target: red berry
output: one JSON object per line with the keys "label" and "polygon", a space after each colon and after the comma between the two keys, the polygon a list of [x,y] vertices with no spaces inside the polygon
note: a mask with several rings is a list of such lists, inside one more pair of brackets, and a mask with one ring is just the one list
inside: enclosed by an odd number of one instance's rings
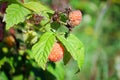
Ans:
{"label": "red berry", "polygon": [[63,46],[59,43],[56,42],[53,46],[52,50],[48,58],[50,61],[55,62],[61,60],[63,58],[64,50]]}
{"label": "red berry", "polygon": [[9,33],[13,35],[15,35],[15,33],[16,33],[14,28],[12,26],[9,30]]}
{"label": "red berry", "polygon": [[82,15],[81,11],[77,10],[73,11],[71,11],[68,16],[69,20],[69,24],[71,27],[78,26],[80,23],[82,19]]}

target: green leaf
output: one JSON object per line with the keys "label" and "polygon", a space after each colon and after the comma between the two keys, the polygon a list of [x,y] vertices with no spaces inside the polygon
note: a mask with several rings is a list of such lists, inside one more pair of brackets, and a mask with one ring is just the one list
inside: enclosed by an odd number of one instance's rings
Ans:
{"label": "green leaf", "polygon": [[48,60],[48,55],[49,57],[50,52],[55,41],[55,37],[52,32],[47,32],[43,34],[38,42],[32,47],[33,57],[35,60],[39,65],[41,67],[44,69],[45,69],[47,60]]}
{"label": "green leaf", "polygon": [[[53,74],[56,78],[55,80],[64,80],[65,75],[64,77],[65,73],[64,64],[62,62],[59,62],[55,63],[55,69],[52,65],[48,64],[47,69],[49,72]],[[62,74],[61,75],[61,73],[62,73]]]}
{"label": "green leaf", "polygon": [[64,43],[63,44],[67,50],[71,55],[77,62],[78,63],[78,67],[81,69],[84,62],[84,48],[82,42],[76,37],[72,34],[70,34],[67,38],[67,39],[62,36],[57,36],[57,38],[62,42],[60,43]]}
{"label": "green leaf", "polygon": [[71,58],[71,57],[70,53],[66,50],[65,50],[63,59],[64,63],[65,66],[69,61]]}
{"label": "green leaf", "polygon": [[47,7],[41,3],[39,2],[30,1],[30,2],[24,4],[24,6],[33,11],[37,13],[46,12],[48,12],[53,11],[51,10]]}
{"label": "green leaf", "polygon": [[3,71],[0,71],[0,80],[8,80],[7,76],[6,75]]}
{"label": "green leaf", "polygon": [[70,35],[67,39],[69,43],[70,42],[69,44],[71,44],[75,50],[77,52],[73,53],[77,55],[74,56],[76,56],[78,65],[81,70],[81,68],[84,62],[84,47],[81,41],[75,36],[71,34]]}
{"label": "green leaf", "polygon": [[20,5],[16,4],[11,4],[11,6],[10,4],[6,10],[6,14],[5,18],[6,24],[6,28],[8,29],[16,24],[17,24],[24,21],[26,16],[31,13],[29,10]]}
{"label": "green leaf", "polygon": [[16,75],[18,76],[14,76],[13,75],[12,80],[23,80],[23,75]]}
{"label": "green leaf", "polygon": [[57,22],[52,22],[51,25],[52,29],[53,29],[57,30],[60,26],[61,28],[61,24]]}
{"label": "green leaf", "polygon": [[0,59],[0,69],[2,66],[2,64],[3,66],[6,61],[8,59],[6,57],[2,57],[4,58]]}
{"label": "green leaf", "polygon": [[[44,30],[50,31],[51,27],[50,23],[47,22],[50,22],[51,18],[50,20],[51,16],[50,18],[50,13],[51,15],[55,12],[49,8],[45,5],[41,4],[43,3],[31,1],[29,2],[24,4],[25,7],[37,13],[38,15],[39,13],[42,17],[43,15],[43,19],[40,23],[40,25],[46,29]],[[44,27],[44,26],[45,26],[46,27]]]}
{"label": "green leaf", "polygon": [[2,68],[2,64],[3,66],[6,61],[10,66],[11,68],[11,72],[13,72],[14,74],[15,70],[15,69],[13,65],[13,60],[6,57],[5,57],[1,59],[0,62],[0,68]]}

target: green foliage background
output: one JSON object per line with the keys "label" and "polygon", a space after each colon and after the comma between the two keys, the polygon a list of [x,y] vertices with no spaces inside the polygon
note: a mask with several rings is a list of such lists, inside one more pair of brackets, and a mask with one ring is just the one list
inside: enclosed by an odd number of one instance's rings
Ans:
{"label": "green foliage background", "polygon": [[[120,53],[120,15],[119,17],[120,10],[120,2],[116,0],[117,1],[113,0],[86,0],[88,1],[80,0],[70,0],[70,4],[76,9],[81,9],[83,12],[83,21],[81,25],[75,29],[73,33],[80,38],[85,45],[86,53],[86,54],[84,67],[80,73],[75,76],[78,77],[76,80],[119,80],[120,78],[119,72],[120,68],[119,66],[120,64],[120,59],[119,61],[120,55],[119,57]],[[72,80],[71,78],[70,80]]]}

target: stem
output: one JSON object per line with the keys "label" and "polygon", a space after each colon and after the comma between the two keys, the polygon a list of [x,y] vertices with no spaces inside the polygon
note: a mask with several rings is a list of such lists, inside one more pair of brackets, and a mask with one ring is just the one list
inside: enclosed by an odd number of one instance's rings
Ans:
{"label": "stem", "polygon": [[59,23],[66,26],[67,24],[67,23],[60,21],[59,22]]}
{"label": "stem", "polygon": [[25,8],[26,8],[32,12],[34,12],[34,11],[30,9],[25,6],[24,5],[24,4],[17,0],[15,1],[20,5],[21,5]]}
{"label": "stem", "polygon": [[43,30],[47,30],[45,28],[47,24],[48,24],[52,21],[50,19],[48,22],[43,25],[40,26],[43,26],[39,29],[42,31]]}
{"label": "stem", "polygon": [[51,23],[51,20],[50,20],[45,24],[43,26],[44,28],[47,24]]}

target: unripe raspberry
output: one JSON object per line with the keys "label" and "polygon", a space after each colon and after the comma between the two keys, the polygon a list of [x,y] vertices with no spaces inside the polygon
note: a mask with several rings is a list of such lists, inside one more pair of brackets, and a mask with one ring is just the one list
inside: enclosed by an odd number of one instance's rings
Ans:
{"label": "unripe raspberry", "polygon": [[33,14],[32,17],[27,20],[28,23],[29,21],[29,23],[37,25],[41,23],[40,22],[43,20],[43,16],[37,14]]}
{"label": "unripe raspberry", "polygon": [[68,23],[71,27],[78,26],[80,23],[82,19],[82,15],[81,11],[77,10],[73,11],[71,11],[68,16],[69,20],[69,23]]}
{"label": "unripe raspberry", "polygon": [[56,21],[59,22],[60,20],[60,15],[58,11],[55,11],[52,17],[52,21]]}
{"label": "unripe raspberry", "polygon": [[52,50],[48,58],[50,61],[55,62],[61,60],[63,58],[64,50],[63,46],[59,43],[56,42],[53,46]]}
{"label": "unripe raspberry", "polygon": [[42,21],[40,20],[43,20],[43,16],[37,14],[33,14],[33,18],[34,24],[38,24]]}

